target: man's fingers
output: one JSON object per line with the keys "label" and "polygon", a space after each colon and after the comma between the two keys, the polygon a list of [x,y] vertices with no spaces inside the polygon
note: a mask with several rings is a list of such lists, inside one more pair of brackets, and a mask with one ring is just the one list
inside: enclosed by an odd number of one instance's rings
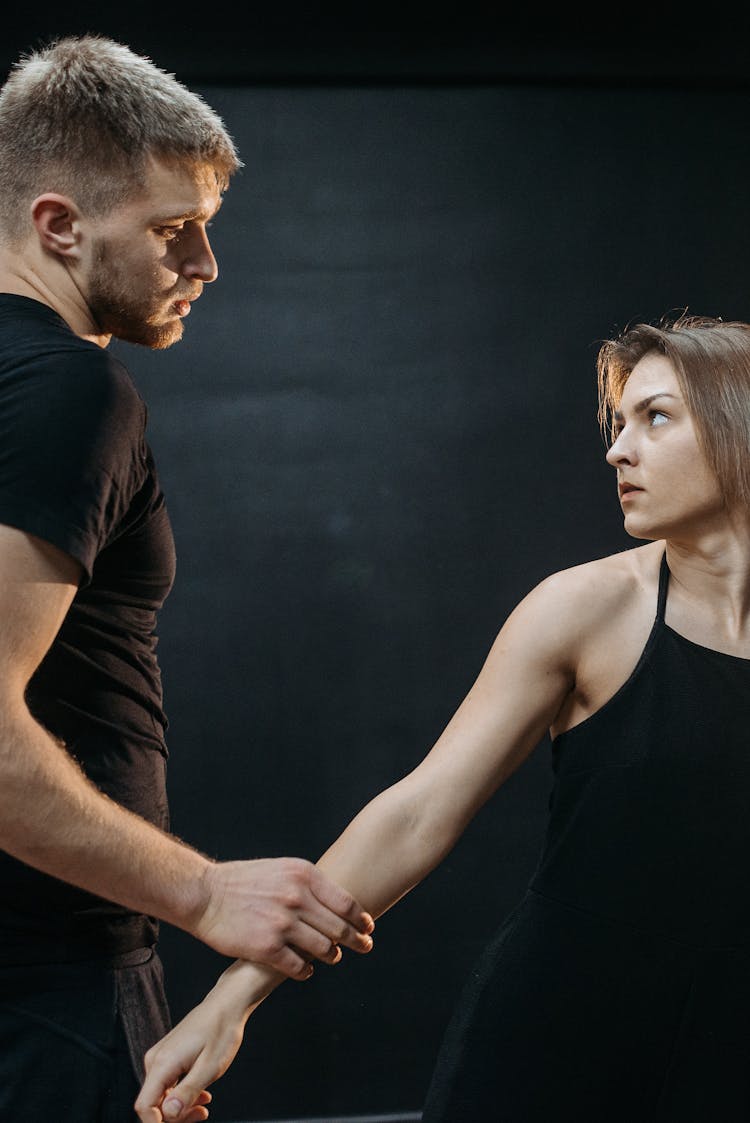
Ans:
{"label": "man's fingers", "polygon": [[[342,957],[342,953],[340,948],[330,943],[327,939],[320,937],[319,933],[315,933],[309,929],[310,943],[313,944],[316,938],[320,940],[325,944],[325,948],[315,958],[329,965],[333,965],[339,962]],[[293,950],[305,958],[305,962],[311,975],[313,966],[308,959],[312,953],[304,953],[299,947],[293,946]],[[304,978],[311,977],[304,974],[298,977]]]}
{"label": "man's fingers", "polygon": [[299,917],[303,930],[296,928],[288,942],[296,943],[304,953],[327,962],[336,962],[330,958],[332,949],[343,946],[359,953],[367,953],[373,948],[373,940],[370,934],[358,931],[349,924],[327,909],[313,901],[312,906],[301,910]]}
{"label": "man's fingers", "polygon": [[310,876],[310,889],[319,902],[341,919],[348,922],[356,931],[368,935],[374,930],[374,920],[351,894],[329,878],[316,865],[312,870]]}
{"label": "man's fingers", "polygon": [[313,958],[330,965],[338,963],[342,956],[341,948],[330,938],[319,929],[317,925],[312,926],[301,919],[295,925],[289,937],[289,942],[293,949],[308,961]]}
{"label": "man's fingers", "polygon": [[303,981],[309,978],[313,973],[313,968],[306,958],[312,954],[301,947],[295,945],[295,941],[289,936],[289,943],[278,949],[273,956],[265,961],[272,967],[289,978]]}
{"label": "man's fingers", "polygon": [[[375,922],[350,892],[334,882],[319,868],[305,859],[282,857],[212,864],[208,886],[210,899],[191,932],[222,954],[265,964],[292,978],[304,977],[303,961],[295,957],[291,950],[296,944],[303,953],[303,960],[320,959],[325,962],[336,962],[337,953],[332,945],[346,947],[361,954],[372,948],[371,934]],[[308,936],[296,929],[301,921],[323,937],[311,944]]]}

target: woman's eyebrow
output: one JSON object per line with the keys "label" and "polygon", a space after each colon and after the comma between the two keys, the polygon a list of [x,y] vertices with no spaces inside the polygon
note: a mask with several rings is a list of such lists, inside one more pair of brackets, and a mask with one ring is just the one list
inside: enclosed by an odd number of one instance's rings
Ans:
{"label": "woman's eyebrow", "polygon": [[[634,411],[636,414],[644,412],[653,401],[661,397],[668,397],[677,400],[677,395],[665,391],[661,391],[648,396],[634,406]],[[623,420],[623,415],[621,411],[614,410],[613,417],[617,420]]]}

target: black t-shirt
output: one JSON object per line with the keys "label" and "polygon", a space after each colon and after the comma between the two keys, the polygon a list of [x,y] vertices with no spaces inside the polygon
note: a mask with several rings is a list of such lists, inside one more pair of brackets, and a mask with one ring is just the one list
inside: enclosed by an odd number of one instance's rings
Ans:
{"label": "black t-shirt", "polygon": [[[174,542],[163,496],[145,436],[146,408],[124,365],[105,350],[76,336],[58,314],[37,300],[0,293],[0,521],[46,540],[78,560],[83,568],[82,582],[55,640],[28,687],[27,701],[34,718],[67,747],[93,782],[115,800],[162,828],[167,828],[165,716],[156,650],[155,618],[174,581]],[[155,942],[158,926],[153,918],[141,916],[44,874],[0,851],[0,964],[69,960],[119,953]]]}

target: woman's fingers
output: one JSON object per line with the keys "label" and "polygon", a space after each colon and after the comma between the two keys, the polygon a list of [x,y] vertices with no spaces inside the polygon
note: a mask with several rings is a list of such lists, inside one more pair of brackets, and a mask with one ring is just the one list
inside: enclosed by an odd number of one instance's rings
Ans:
{"label": "woman's fingers", "polygon": [[146,1075],[134,1108],[141,1123],[197,1123],[208,1118],[206,1107],[211,1098],[206,1088],[224,1073],[234,1058],[241,1044],[246,1016],[237,1019],[227,1016],[222,1017],[220,1008],[214,1010],[212,1004],[206,999],[144,1056]]}
{"label": "woman's fingers", "polygon": [[[164,1098],[161,1109],[163,1120],[167,1123],[177,1120],[181,1123],[201,1123],[208,1118],[209,1114],[206,1105],[211,1102],[211,1094],[204,1089],[195,1096],[191,1087],[183,1081],[178,1087],[169,1090]],[[190,1103],[191,1096],[194,1102]]]}

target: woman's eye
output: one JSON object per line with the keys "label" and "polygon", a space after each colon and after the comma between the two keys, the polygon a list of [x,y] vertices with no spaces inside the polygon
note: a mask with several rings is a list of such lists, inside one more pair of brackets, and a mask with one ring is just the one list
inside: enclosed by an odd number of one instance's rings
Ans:
{"label": "woman's eye", "polygon": [[666,414],[658,410],[651,410],[649,413],[649,420],[651,427],[663,425],[668,419]]}

